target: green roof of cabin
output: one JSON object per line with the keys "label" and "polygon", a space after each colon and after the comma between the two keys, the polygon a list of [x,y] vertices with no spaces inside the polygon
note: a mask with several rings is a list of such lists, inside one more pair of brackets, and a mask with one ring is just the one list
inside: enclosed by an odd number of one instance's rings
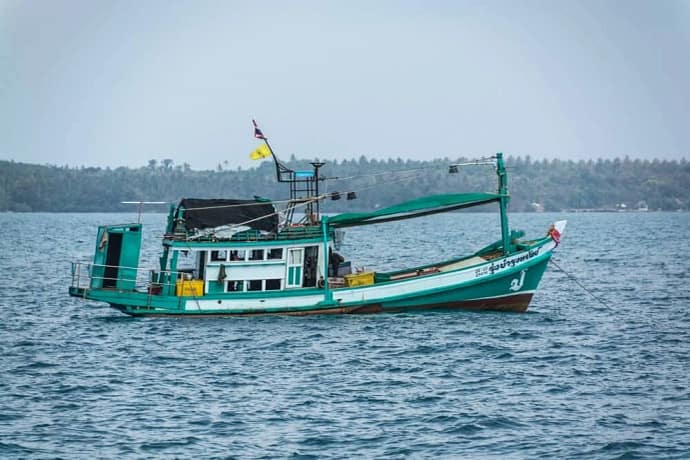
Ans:
{"label": "green roof of cabin", "polygon": [[459,194],[445,194],[428,196],[408,201],[372,212],[364,213],[345,213],[330,217],[328,221],[332,227],[344,227],[373,224],[417,217],[485,204],[499,200],[502,195],[493,193],[461,193]]}

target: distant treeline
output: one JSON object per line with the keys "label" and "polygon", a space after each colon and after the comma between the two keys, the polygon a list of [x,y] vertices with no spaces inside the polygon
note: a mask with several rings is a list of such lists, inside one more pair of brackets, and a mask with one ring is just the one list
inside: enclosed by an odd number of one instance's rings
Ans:
{"label": "distant treeline", "polygon": [[[170,160],[150,160],[147,166],[136,168],[106,168],[39,165],[0,160],[0,211],[31,212],[112,212],[133,211],[132,205],[122,205],[121,201],[164,201],[175,202],[184,197],[205,198],[250,198],[255,195],[278,200],[288,199],[288,184],[277,182],[273,162],[266,161],[251,169],[224,170],[220,163],[216,170],[193,171],[188,164],[176,165]],[[651,210],[690,210],[690,164],[687,160],[673,161],[620,159],[580,161],[544,160],[507,156],[506,163],[509,171],[510,207],[512,211],[583,209],[647,208]],[[322,209],[329,212],[372,209],[429,194],[477,191],[496,191],[496,178],[490,166],[474,166],[460,167],[457,174],[449,174],[448,165],[462,162],[466,159],[422,161],[392,159],[381,161],[362,156],[358,160],[330,161],[321,170],[321,175],[330,178],[319,184],[322,192],[341,192],[341,200],[325,202]],[[294,170],[311,170],[309,162],[292,157],[285,165]],[[345,192],[356,191],[357,201],[345,200]]]}

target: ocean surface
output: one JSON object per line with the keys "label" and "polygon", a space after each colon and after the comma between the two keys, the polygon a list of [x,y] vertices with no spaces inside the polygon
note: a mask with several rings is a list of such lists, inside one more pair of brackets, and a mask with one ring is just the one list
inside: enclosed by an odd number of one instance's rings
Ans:
{"label": "ocean surface", "polygon": [[[408,314],[190,319],[134,319],[99,304],[68,297],[71,260],[89,260],[94,249],[96,225],[136,221],[135,214],[0,214],[0,316],[0,458],[483,458],[690,459],[690,213],[556,214],[514,214],[510,225],[535,236],[544,234],[550,222],[565,217],[570,223],[553,259],[564,272],[551,264],[527,314],[446,311]],[[496,240],[497,218],[493,214],[461,213],[349,230],[341,252],[361,267],[389,269],[460,255]],[[164,215],[146,214],[144,268],[154,267],[164,226]]]}

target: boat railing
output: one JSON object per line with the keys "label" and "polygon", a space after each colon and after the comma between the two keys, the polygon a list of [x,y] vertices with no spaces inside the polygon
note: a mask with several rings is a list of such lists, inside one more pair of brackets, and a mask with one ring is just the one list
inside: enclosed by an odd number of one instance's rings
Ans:
{"label": "boat railing", "polygon": [[322,230],[318,222],[314,224],[310,223],[296,223],[283,226],[277,233],[261,233],[255,230],[243,231],[227,235],[210,233],[204,234],[172,233],[168,233],[163,236],[164,240],[179,242],[252,242],[259,242],[276,241],[320,237]]}
{"label": "boat railing", "polygon": [[[91,288],[94,280],[100,281],[97,285],[111,284],[116,287],[120,282],[132,283],[135,290],[144,290],[152,293],[161,289],[167,286],[174,286],[177,281],[178,276],[182,275],[181,271],[172,272],[168,271],[143,270],[137,267],[120,266],[101,264],[97,264],[82,262],[71,262],[71,287],[78,288]],[[106,276],[108,269],[113,269],[119,275],[115,277],[110,276]],[[120,277],[121,272],[126,274]]]}

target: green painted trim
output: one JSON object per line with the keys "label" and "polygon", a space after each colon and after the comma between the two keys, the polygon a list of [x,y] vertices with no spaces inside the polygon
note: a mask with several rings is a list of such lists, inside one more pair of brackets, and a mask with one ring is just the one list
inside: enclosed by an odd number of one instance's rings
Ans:
{"label": "green painted trim", "polygon": [[179,252],[174,250],[170,259],[170,267],[169,272],[167,275],[168,279],[168,283],[162,288],[168,296],[174,296],[175,292],[175,286],[177,281],[178,275],[177,268],[177,264]]}
{"label": "green painted trim", "polygon": [[324,300],[319,305],[333,305],[333,295],[330,289],[328,280],[329,266],[329,255],[328,222],[328,216],[322,215],[321,225],[323,237],[323,244],[322,248],[323,252],[324,270],[323,280],[324,286]]}
{"label": "green painted trim", "polygon": [[[251,300],[280,298],[304,296],[322,295],[324,290],[316,288],[296,288],[292,289],[264,291],[246,291],[209,293],[201,297],[188,296],[180,297],[173,295],[150,295],[146,292],[105,289],[88,289],[83,296],[91,300],[106,301],[114,303],[118,303],[135,305],[144,302],[148,305],[157,305],[161,306],[171,304],[177,304],[178,299],[189,300]],[[211,284],[216,281],[210,281]]]}
{"label": "green painted trim", "polygon": [[220,283],[216,280],[207,280],[208,288],[207,293],[202,297],[205,299],[214,294],[220,294],[225,293],[225,282]]}
{"label": "green painted trim", "polygon": [[169,207],[168,215],[167,217],[166,234],[172,234],[174,227],[174,222],[175,204],[170,202]]}
{"label": "green painted trim", "polygon": [[[277,240],[273,239],[269,240],[241,241],[236,241],[226,240],[213,242],[172,241],[167,244],[172,248],[178,250],[201,249],[238,248],[245,248],[272,246],[278,246],[285,247],[293,245],[297,246],[318,244],[322,244],[322,237],[316,238],[293,239]],[[328,240],[332,239],[333,235],[331,233]]]}

